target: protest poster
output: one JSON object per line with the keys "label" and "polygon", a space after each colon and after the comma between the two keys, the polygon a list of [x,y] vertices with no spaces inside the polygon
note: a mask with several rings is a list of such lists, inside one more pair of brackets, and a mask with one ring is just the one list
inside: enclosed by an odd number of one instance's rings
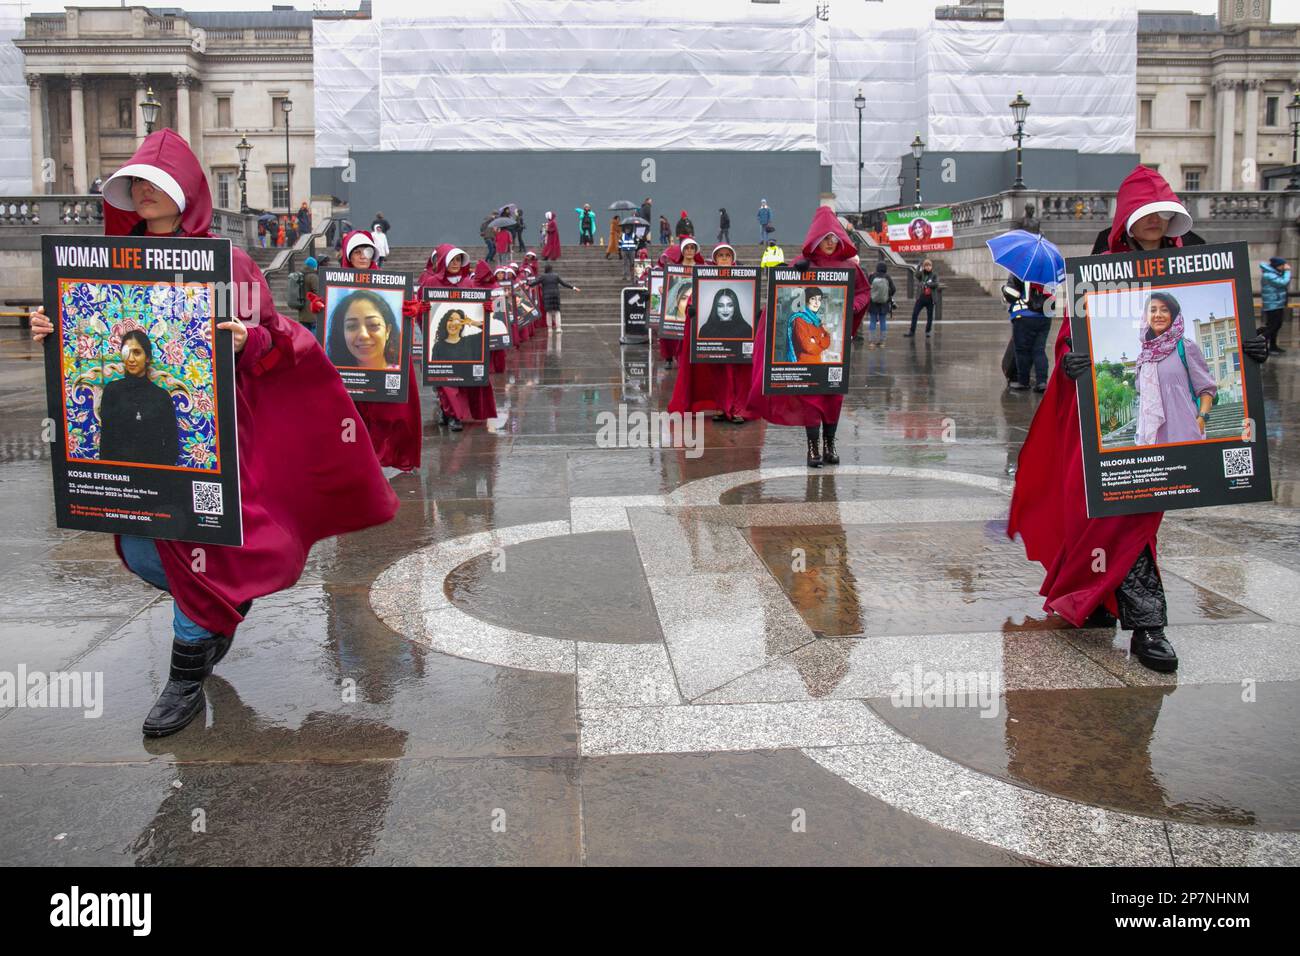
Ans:
{"label": "protest poster", "polygon": [[694,321],[688,323],[688,336],[692,362],[723,364],[746,364],[753,361],[754,333],[758,312],[758,268],[737,266],[696,266],[693,277]]}
{"label": "protest poster", "polygon": [[951,250],[953,246],[954,234],[951,207],[937,207],[887,210],[886,215],[888,243],[895,252],[912,254]]}
{"label": "protest poster", "polygon": [[514,324],[512,283],[507,280],[491,290],[491,302],[492,306],[489,324],[489,351],[505,350],[512,345]]}
{"label": "protest poster", "polygon": [[848,347],[854,289],[854,271],[850,269],[812,269],[805,271],[778,268],[772,270],[768,283],[767,313],[769,317],[764,353],[763,391],[768,395],[805,394],[845,394],[847,387],[851,351]]}
{"label": "protest poster", "polygon": [[686,337],[687,314],[692,288],[692,266],[669,264],[664,267],[662,306],[660,317],[660,334],[662,338],[679,340]]}
{"label": "protest poster", "polygon": [[424,355],[424,383],[428,385],[469,387],[487,385],[488,329],[490,291],[486,289],[458,288],[425,288],[424,296],[430,307]]}
{"label": "protest poster", "polygon": [[403,315],[403,301],[411,296],[412,278],[408,273],[327,268],[320,271],[325,312],[316,325],[316,334],[331,362],[338,371],[345,387],[355,401],[382,402],[407,402],[410,364],[402,359],[412,351],[413,323]]}
{"label": "protest poster", "polygon": [[56,524],[64,528],[227,545],[242,545],[233,345],[230,331],[216,328],[237,312],[229,239],[42,236],[43,304],[55,330],[44,342]]}
{"label": "protest poster", "polygon": [[653,267],[648,271],[647,280],[648,301],[647,308],[647,320],[650,327],[656,330],[660,329],[663,307],[664,270],[660,267]]}
{"label": "protest poster", "polygon": [[1241,342],[1256,335],[1247,244],[1233,243],[1066,259],[1073,350],[1089,354],[1092,368],[1076,382],[1088,516],[1097,517],[1272,500],[1260,367],[1241,353]]}

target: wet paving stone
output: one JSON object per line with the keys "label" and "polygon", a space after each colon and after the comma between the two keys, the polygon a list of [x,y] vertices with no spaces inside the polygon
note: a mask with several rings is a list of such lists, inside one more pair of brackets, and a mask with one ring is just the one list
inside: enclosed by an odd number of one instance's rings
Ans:
{"label": "wet paving stone", "polygon": [[[813,631],[826,637],[951,633],[1029,629],[1052,630],[1070,626],[1057,616],[1043,612],[1038,590],[1042,580],[1042,568],[1025,561],[1020,547],[1005,537],[1005,524],[937,521],[911,525],[757,527],[744,530],[748,540]],[[1165,573],[1171,625],[1208,622],[1252,622],[1264,619],[1229,599]]]}
{"label": "wet paving stone", "polygon": [[573,640],[637,643],[662,641],[663,637],[633,535],[627,532],[593,532],[515,544],[467,562],[447,576],[446,591],[453,604],[477,618],[537,634]]}
{"label": "wet paving stone", "polygon": [[972,707],[895,707],[888,698],[871,701],[874,710],[910,738],[962,764],[1018,784],[1084,803],[1183,822],[1281,830],[1300,830],[1300,809],[1294,796],[1300,791],[1300,682],[1268,682],[1245,688],[1242,684],[1184,685],[1179,687],[1008,692],[993,715],[986,717]]}

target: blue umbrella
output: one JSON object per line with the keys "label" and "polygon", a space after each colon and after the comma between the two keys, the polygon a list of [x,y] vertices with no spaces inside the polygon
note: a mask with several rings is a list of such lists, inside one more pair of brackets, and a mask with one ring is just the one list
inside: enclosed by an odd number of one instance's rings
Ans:
{"label": "blue umbrella", "polygon": [[1054,244],[1040,235],[1022,230],[1014,230],[986,241],[995,262],[1025,282],[1050,286],[1063,281],[1065,276],[1065,259]]}

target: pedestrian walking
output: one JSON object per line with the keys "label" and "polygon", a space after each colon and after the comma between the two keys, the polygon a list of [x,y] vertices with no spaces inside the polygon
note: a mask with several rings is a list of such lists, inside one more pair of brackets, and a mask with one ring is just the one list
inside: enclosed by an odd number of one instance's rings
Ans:
{"label": "pedestrian walking", "polygon": [[[888,316],[893,304],[896,288],[894,281],[888,274],[886,262],[878,262],[869,283],[868,334],[868,348],[883,348],[885,344]],[[854,329],[854,338],[860,340],[860,325]]]}
{"label": "pedestrian walking", "polygon": [[1289,265],[1283,257],[1273,256],[1267,264],[1260,264],[1261,276],[1261,299],[1262,315],[1269,352],[1275,354],[1284,354],[1285,350],[1278,346],[1277,341],[1283,322],[1289,293],[1288,289],[1291,276]]}
{"label": "pedestrian walking", "polygon": [[561,300],[560,287],[567,288],[580,293],[580,288],[570,284],[553,271],[553,266],[549,263],[544,267],[542,275],[531,278],[528,282],[528,286],[540,286],[542,294],[542,298],[548,318],[548,326],[558,332],[562,331],[561,322]]}
{"label": "pedestrian walking", "polygon": [[905,337],[914,337],[920,311],[924,309],[927,314],[925,334],[927,338],[931,337],[937,293],[940,287],[931,259],[925,259],[916,273],[917,292],[912,313],[910,329]]}
{"label": "pedestrian walking", "polygon": [[729,231],[730,227],[730,219],[726,209],[724,207],[719,209],[719,229],[717,238],[717,242],[722,243],[730,243]]}
{"label": "pedestrian walking", "polygon": [[757,219],[760,231],[760,235],[759,240],[760,244],[766,242],[770,231],[769,227],[771,223],[772,215],[771,210],[765,198],[760,200],[760,206],[757,213]]}

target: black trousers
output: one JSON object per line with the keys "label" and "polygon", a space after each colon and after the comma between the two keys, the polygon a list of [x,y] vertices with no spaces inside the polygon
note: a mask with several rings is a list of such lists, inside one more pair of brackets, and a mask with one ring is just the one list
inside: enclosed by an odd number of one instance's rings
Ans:
{"label": "black trousers", "polygon": [[1045,385],[1048,380],[1048,363],[1046,353],[1046,344],[1052,321],[1048,317],[1022,316],[1013,319],[1013,328],[1019,385],[1029,386],[1031,366],[1035,374],[1036,383]]}
{"label": "black trousers", "polygon": [[1167,605],[1162,583],[1149,545],[1139,556],[1116,591],[1116,596],[1121,627],[1126,630],[1141,628],[1163,628],[1167,623]]}
{"label": "black trousers", "polygon": [[934,313],[934,301],[932,296],[919,298],[915,302],[911,318],[910,334],[915,334],[919,312],[923,309],[927,312],[926,334],[930,334],[932,329]]}
{"label": "black trousers", "polygon": [[1285,313],[1285,308],[1263,311],[1262,316],[1265,326],[1265,334],[1270,348],[1277,348],[1277,338],[1282,326]]}

